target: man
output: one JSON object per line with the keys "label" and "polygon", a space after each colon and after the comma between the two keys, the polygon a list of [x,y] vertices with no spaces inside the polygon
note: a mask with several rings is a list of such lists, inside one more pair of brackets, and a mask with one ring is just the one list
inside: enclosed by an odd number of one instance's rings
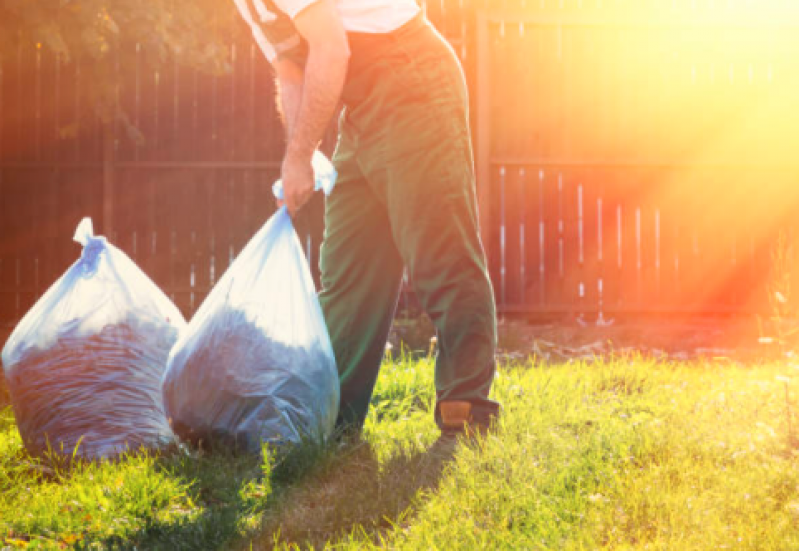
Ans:
{"label": "man", "polygon": [[446,435],[488,426],[500,406],[488,398],[495,371],[494,356],[496,341],[495,304],[477,224],[473,163],[467,112],[467,90],[459,63],[451,48],[424,18],[414,0],[234,0],[252,29],[255,39],[276,70],[288,143],[281,171],[286,206],[293,216],[310,197],[314,186],[311,159],[341,100],[343,104],[338,145],[333,160],[339,175],[336,186],[326,202],[325,231],[320,260],[322,288],[320,299],[337,361],[341,384],[341,407],[337,424],[342,431],[358,433],[363,426],[397,303],[405,265],[421,303],[437,328],[439,350],[435,375],[437,398],[435,420]]}

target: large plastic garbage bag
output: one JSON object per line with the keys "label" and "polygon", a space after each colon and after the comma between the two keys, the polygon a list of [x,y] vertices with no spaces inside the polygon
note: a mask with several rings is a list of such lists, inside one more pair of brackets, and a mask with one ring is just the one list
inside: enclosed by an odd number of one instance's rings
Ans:
{"label": "large plastic garbage bag", "polygon": [[260,452],[262,443],[283,444],[325,438],[333,428],[339,400],[339,383],[334,356],[308,264],[288,213],[284,207],[279,209],[247,245],[206,299],[190,323],[187,331],[172,351],[164,381],[164,397],[168,417],[176,434],[189,442],[229,445],[255,453]]}
{"label": "large plastic garbage bag", "polygon": [[91,221],[85,218],[74,237],[83,247],[82,256],[41,298],[15,328],[2,352],[2,360],[18,427],[25,445],[30,453],[38,455],[48,451],[95,459],[143,447],[154,448],[175,440],[164,413],[161,384],[169,351],[187,325],[180,312],[163,292],[120,250],[107,242],[105,238],[93,236]]}

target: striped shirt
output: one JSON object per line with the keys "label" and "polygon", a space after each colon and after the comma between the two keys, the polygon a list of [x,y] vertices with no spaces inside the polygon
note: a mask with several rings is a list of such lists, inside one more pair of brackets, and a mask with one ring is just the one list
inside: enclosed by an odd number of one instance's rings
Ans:
{"label": "striped shirt", "polygon": [[[301,11],[319,0],[233,0],[243,18],[250,25],[254,37],[261,50],[270,62],[283,53],[297,48],[302,41],[291,22]],[[345,30],[349,32],[370,33],[387,33],[397,29],[417,15],[420,9],[414,0],[335,0]]]}

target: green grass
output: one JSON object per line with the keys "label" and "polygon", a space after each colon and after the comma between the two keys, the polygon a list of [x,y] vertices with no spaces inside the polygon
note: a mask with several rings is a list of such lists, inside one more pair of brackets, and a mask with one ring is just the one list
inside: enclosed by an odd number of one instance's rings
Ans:
{"label": "green grass", "polygon": [[683,364],[659,363],[641,358],[550,366],[522,365],[501,367],[494,394],[504,405],[503,415],[493,434],[450,450],[434,444],[438,434],[432,421],[432,365],[428,359],[388,362],[381,375],[366,431],[366,444],[343,448],[305,449],[276,462],[220,453],[201,455],[178,451],[159,456],[135,454],[116,462],[65,465],[26,456],[8,409],[0,421],[0,541],[9,547],[181,549],[358,548],[381,546],[400,549],[798,549],[799,541],[799,458],[789,439],[784,377],[788,377],[792,400],[799,381],[790,380],[798,371],[781,364],[739,365],[726,361]]}

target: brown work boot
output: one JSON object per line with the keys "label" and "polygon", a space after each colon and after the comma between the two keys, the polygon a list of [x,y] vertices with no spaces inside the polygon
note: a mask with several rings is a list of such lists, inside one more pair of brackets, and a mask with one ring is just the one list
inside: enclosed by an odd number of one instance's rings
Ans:
{"label": "brown work boot", "polygon": [[446,463],[454,457],[459,441],[467,445],[474,443],[474,439],[479,436],[484,437],[488,433],[491,423],[499,415],[499,407],[491,408],[477,408],[477,413],[473,403],[466,401],[449,400],[439,402],[436,412],[436,421],[441,431],[441,435],[428,451],[428,457],[441,463]]}
{"label": "brown work boot", "polygon": [[456,401],[443,401],[439,404],[440,424],[442,432],[462,432],[473,422],[472,413],[472,403],[465,401]]}
{"label": "brown work boot", "polygon": [[467,401],[448,400],[438,403],[438,423],[442,433],[442,437],[454,438],[460,435],[468,438],[472,438],[478,434],[484,435],[488,432],[490,425],[492,419],[496,417],[495,413],[488,415],[484,415],[479,418],[475,418],[473,404]]}

